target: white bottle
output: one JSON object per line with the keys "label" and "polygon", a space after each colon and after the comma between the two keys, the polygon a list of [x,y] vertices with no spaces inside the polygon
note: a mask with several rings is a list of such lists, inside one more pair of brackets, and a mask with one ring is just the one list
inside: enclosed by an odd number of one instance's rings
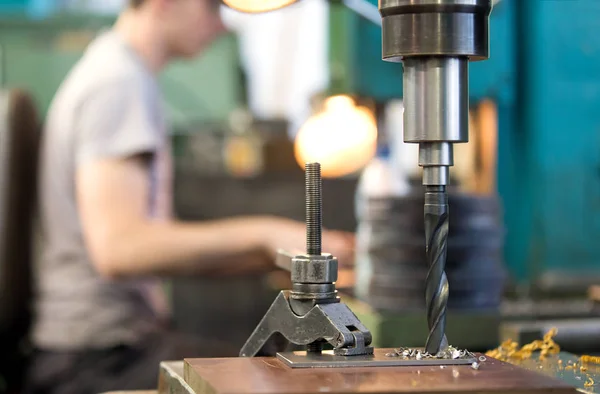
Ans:
{"label": "white bottle", "polygon": [[387,104],[385,114],[386,136],[389,142],[390,150],[390,158],[392,165],[398,171],[397,175],[403,179],[420,179],[422,171],[418,164],[419,152],[419,144],[404,142],[404,108],[402,100],[394,100]]}
{"label": "white bottle", "polygon": [[355,287],[355,295],[359,299],[367,302],[372,272],[369,253],[372,235],[372,226],[368,216],[368,208],[370,199],[382,199],[399,197],[409,193],[410,187],[406,177],[392,162],[388,148],[384,146],[379,149],[377,155],[363,171],[359,180],[355,197],[355,211],[357,222],[355,260],[355,272],[356,276]]}
{"label": "white bottle", "polygon": [[414,176],[415,168],[418,172],[418,146],[414,144],[407,144],[403,142],[403,104],[401,100],[395,100],[388,104],[385,113],[385,126],[379,128],[380,138],[377,154],[363,170],[358,182],[355,199],[355,212],[358,223],[362,219],[366,201],[371,198],[397,197],[407,195],[410,191],[409,177]]}
{"label": "white bottle", "polygon": [[372,244],[372,227],[368,215],[369,200],[374,199],[398,198],[410,193],[409,177],[415,176],[415,167],[418,172],[418,160],[414,153],[418,154],[418,146],[403,143],[403,106],[401,100],[389,103],[385,116],[385,129],[379,129],[382,138],[376,155],[363,171],[359,179],[355,196],[355,214],[357,219],[355,270],[356,275],[355,294],[361,300],[368,301],[369,289],[372,273],[369,251]]}

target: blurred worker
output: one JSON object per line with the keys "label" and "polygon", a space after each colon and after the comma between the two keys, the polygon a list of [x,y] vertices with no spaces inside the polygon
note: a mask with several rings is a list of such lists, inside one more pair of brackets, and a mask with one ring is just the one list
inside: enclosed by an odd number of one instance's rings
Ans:
{"label": "blurred worker", "polygon": [[[273,217],[249,217],[201,223],[183,223],[169,218],[171,200],[169,154],[164,116],[156,76],[172,59],[195,57],[225,30],[219,15],[219,0],[132,0],[112,29],[99,36],[90,46],[59,89],[48,113],[41,158],[40,215],[42,234],[41,255],[37,264],[36,319],[32,335],[35,347],[29,378],[29,392],[48,393],[95,393],[117,389],[155,389],[160,360],[215,356],[235,355],[238,349],[227,349],[209,340],[199,343],[168,330],[169,311],[157,277],[161,275],[239,273],[270,268],[276,249],[303,250],[305,241],[304,224]],[[324,232],[324,246],[343,261],[352,256],[353,238],[344,233]]]}

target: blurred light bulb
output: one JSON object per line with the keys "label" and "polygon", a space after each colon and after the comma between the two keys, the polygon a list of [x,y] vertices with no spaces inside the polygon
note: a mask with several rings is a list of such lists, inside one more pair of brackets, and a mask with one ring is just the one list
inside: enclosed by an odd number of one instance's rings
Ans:
{"label": "blurred light bulb", "polygon": [[295,159],[302,168],[306,162],[319,162],[321,166],[322,176],[332,178],[351,174],[363,168],[372,158],[376,152],[377,140],[377,128],[374,116],[366,107],[357,106],[349,96],[334,96],[327,99],[323,111],[312,116],[300,129],[295,139]]}
{"label": "blurred light bulb", "polygon": [[281,8],[293,4],[298,0],[222,0],[226,5],[236,10],[243,12],[252,13],[256,13],[269,11]]}

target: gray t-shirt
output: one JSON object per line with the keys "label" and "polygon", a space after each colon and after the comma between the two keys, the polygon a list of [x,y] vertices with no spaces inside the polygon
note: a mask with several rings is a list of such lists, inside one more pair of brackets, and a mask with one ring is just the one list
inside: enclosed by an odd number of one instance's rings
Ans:
{"label": "gray t-shirt", "polygon": [[98,159],[126,157],[141,154],[150,154],[149,176],[152,181],[148,216],[157,220],[168,218],[170,214],[170,162],[161,97],[155,77],[145,66],[136,54],[115,31],[107,31],[94,40],[60,87],[50,107],[43,136],[40,169],[39,230],[39,247],[35,273],[36,277],[35,321],[32,340],[37,347],[50,350],[75,350],[100,348],[133,343],[168,315],[164,294],[157,279],[147,279],[132,281],[109,281],[99,276],[90,260],[84,241],[76,198],[75,177],[78,166]]}

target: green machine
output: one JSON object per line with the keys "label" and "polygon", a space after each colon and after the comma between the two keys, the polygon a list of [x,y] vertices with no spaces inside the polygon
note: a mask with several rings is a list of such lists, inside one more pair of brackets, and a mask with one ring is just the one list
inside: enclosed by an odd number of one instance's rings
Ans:
{"label": "green machine", "polygon": [[[37,19],[21,12],[13,13],[5,5],[0,11],[0,82],[3,86],[18,87],[28,90],[36,99],[41,111],[45,113],[59,85],[69,70],[81,56],[87,45],[97,33],[114,23],[114,17],[82,14],[59,14]],[[237,41],[235,35],[227,35],[219,40],[203,55],[189,62],[179,62],[170,66],[161,76],[161,83],[168,111],[169,121],[175,126],[182,124],[205,122],[224,122],[232,111],[242,105],[244,92],[239,83],[239,63]]]}

